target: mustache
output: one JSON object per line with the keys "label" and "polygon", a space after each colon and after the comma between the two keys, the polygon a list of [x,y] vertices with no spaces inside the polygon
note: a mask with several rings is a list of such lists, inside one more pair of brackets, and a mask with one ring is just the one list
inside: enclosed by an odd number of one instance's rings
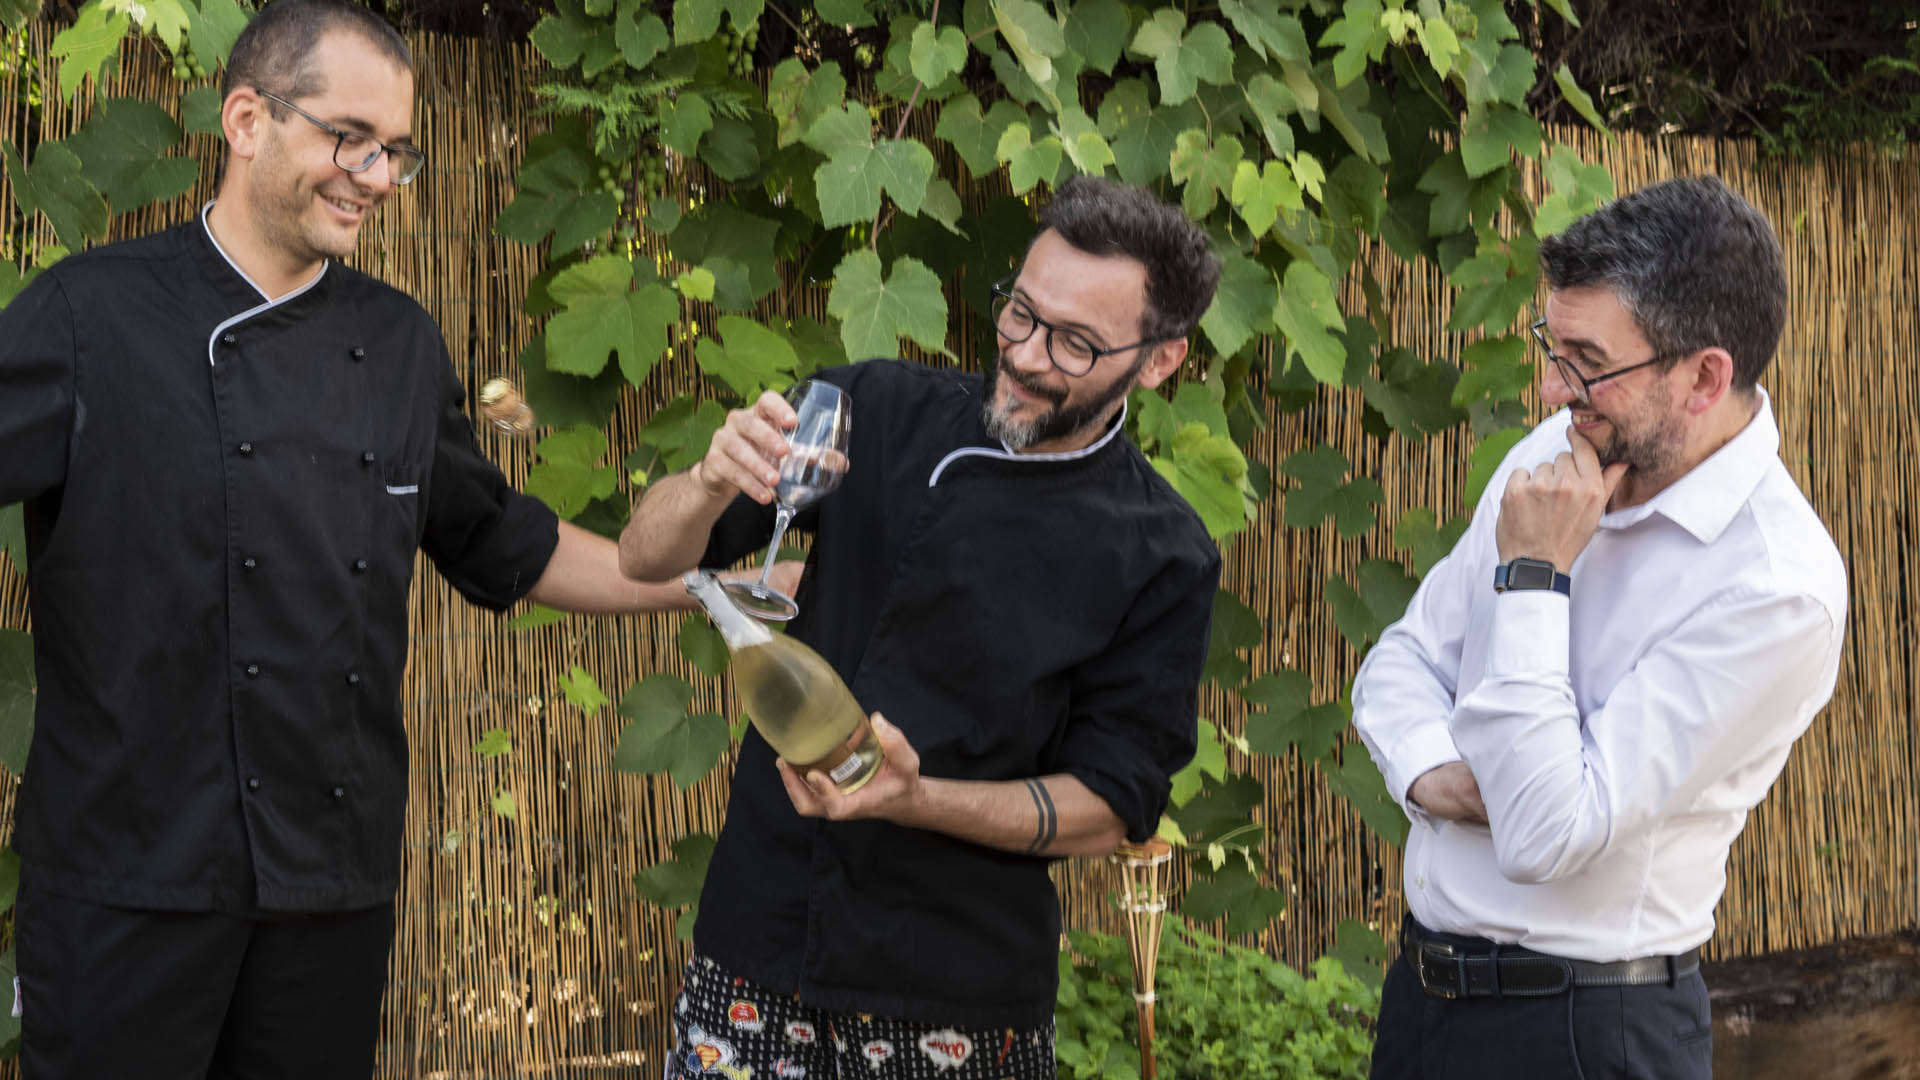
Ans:
{"label": "mustache", "polygon": [[1010,380],[1029,392],[1045,399],[1057,408],[1063,405],[1068,395],[1066,391],[1049,386],[1035,376],[1024,373],[1016,369],[1007,362],[1003,352],[996,357],[996,371],[999,376]]}

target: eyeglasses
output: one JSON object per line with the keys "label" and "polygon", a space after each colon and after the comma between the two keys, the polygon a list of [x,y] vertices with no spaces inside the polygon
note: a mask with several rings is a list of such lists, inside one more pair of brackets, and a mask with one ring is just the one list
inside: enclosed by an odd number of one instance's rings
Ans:
{"label": "eyeglasses", "polygon": [[1657,354],[1647,360],[1592,377],[1583,376],[1569,360],[1554,351],[1543,331],[1546,321],[1545,317],[1540,317],[1529,325],[1530,333],[1559,373],[1568,389],[1582,403],[1591,403],[1592,387],[1645,367],[1660,363],[1671,358]]}
{"label": "eyeglasses", "polygon": [[1074,377],[1085,376],[1102,357],[1175,340],[1170,337],[1148,339],[1116,348],[1097,347],[1078,331],[1051,323],[1038,317],[1025,302],[1014,297],[1008,290],[1014,277],[1010,276],[992,285],[992,318],[999,335],[1014,344],[1027,341],[1040,326],[1046,329],[1045,347],[1050,362],[1063,373]]}
{"label": "eyeglasses", "polygon": [[396,185],[406,185],[421,172],[426,162],[425,153],[410,145],[388,145],[366,134],[346,131],[331,125],[279,96],[259,90],[262,96],[287,108],[337,139],[332,161],[344,171],[357,174],[368,171],[385,152],[389,159],[389,180]]}

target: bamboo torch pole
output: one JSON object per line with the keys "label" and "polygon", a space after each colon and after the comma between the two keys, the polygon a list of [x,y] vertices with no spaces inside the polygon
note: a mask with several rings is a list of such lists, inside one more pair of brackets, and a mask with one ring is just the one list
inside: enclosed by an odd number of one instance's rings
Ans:
{"label": "bamboo torch pole", "polygon": [[1171,862],[1171,845],[1156,836],[1141,844],[1125,844],[1108,858],[1118,866],[1122,892],[1122,905],[1126,915],[1138,1021],[1142,1080],[1154,1080],[1156,1072],[1153,1048],[1155,992],[1155,968],[1166,904],[1164,868]]}

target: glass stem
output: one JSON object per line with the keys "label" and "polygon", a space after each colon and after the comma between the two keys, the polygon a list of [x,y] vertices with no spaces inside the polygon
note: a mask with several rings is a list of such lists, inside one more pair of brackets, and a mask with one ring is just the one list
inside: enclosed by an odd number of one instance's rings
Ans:
{"label": "glass stem", "polygon": [[771,568],[777,555],[780,543],[794,513],[792,509],[783,504],[776,506],[776,519],[771,541],[763,565],[762,573],[758,583],[762,590],[766,589]]}

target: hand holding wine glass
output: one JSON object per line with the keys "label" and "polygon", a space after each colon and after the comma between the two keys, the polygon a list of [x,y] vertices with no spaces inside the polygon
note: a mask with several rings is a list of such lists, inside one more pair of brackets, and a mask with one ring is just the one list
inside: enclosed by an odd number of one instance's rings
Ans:
{"label": "hand holding wine glass", "polygon": [[766,620],[783,621],[798,613],[795,600],[769,585],[766,577],[777,555],[781,540],[795,513],[837,488],[849,465],[847,451],[850,435],[850,398],[836,386],[816,380],[805,380],[791,389],[786,397],[796,416],[772,484],[776,515],[774,531],[758,582],[729,582],[727,588],[741,607]]}

